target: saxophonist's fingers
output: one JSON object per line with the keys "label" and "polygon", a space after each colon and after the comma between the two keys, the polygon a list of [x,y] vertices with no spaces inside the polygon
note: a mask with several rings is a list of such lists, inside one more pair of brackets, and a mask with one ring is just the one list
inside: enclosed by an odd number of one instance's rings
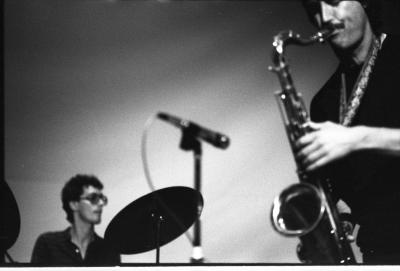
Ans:
{"label": "saxophonist's fingers", "polygon": [[321,147],[320,143],[315,142],[316,135],[313,133],[309,133],[300,139],[297,143],[298,151],[296,154],[296,158],[300,161],[304,161],[308,159],[309,161],[310,157],[309,156],[315,152],[317,152]]}
{"label": "saxophonist's fingers", "polygon": [[309,157],[305,166],[306,171],[313,171],[318,169],[327,164],[330,160],[328,156],[325,153],[321,152],[316,152],[318,153],[314,153],[311,157]]}
{"label": "saxophonist's fingers", "polygon": [[296,158],[297,163],[300,165],[302,169],[306,169],[306,170],[311,166],[316,163],[317,160],[322,158],[324,154],[319,148],[317,144],[310,144],[303,149],[299,152],[297,153]]}
{"label": "saxophonist's fingers", "polygon": [[296,150],[300,150],[305,147],[312,143],[315,139],[316,136],[314,132],[310,132],[301,137],[295,142],[295,146]]}
{"label": "saxophonist's fingers", "polygon": [[303,128],[307,128],[313,131],[315,131],[321,129],[322,125],[322,123],[318,123],[310,121],[306,123],[303,126]]}

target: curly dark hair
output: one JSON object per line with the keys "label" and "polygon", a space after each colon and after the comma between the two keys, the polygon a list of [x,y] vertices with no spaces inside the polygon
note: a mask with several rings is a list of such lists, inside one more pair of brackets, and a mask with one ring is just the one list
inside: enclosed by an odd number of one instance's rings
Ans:
{"label": "curly dark hair", "polygon": [[[373,32],[377,35],[381,33],[382,31],[383,20],[382,19],[382,0],[354,0],[352,1],[356,1],[360,2],[364,9],[366,13],[372,28]],[[304,7],[309,7],[310,3],[314,3],[322,1],[323,0],[301,0],[303,4]],[[313,14],[307,9],[310,20],[313,21],[312,16]]]}
{"label": "curly dark hair", "polygon": [[62,202],[62,206],[67,215],[67,219],[70,223],[74,223],[73,213],[69,205],[70,202],[75,201],[79,201],[85,187],[92,186],[98,189],[103,189],[103,185],[97,177],[93,175],[77,174],[68,181],[67,181],[62,190],[61,195]]}

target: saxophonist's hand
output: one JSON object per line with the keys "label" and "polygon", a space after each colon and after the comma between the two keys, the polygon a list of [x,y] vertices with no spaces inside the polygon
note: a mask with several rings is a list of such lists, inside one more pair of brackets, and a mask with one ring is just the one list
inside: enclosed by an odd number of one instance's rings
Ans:
{"label": "saxophonist's hand", "polygon": [[295,144],[295,149],[297,150],[296,157],[297,161],[301,164],[306,171],[313,171],[327,164],[345,156],[356,150],[357,142],[361,141],[362,134],[358,132],[358,130],[351,127],[347,127],[331,122],[318,123],[310,122],[307,124],[311,129],[312,131],[301,137]]}

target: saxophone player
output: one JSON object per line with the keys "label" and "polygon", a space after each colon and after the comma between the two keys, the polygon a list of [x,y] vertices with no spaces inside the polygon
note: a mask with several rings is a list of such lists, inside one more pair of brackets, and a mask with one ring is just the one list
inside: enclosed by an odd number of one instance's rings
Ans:
{"label": "saxophone player", "polygon": [[328,41],[339,61],[338,68],[312,100],[310,110],[312,122],[308,123],[312,130],[295,142],[296,157],[305,171],[312,172],[323,169],[332,181],[334,197],[345,201],[352,211],[350,220],[360,226],[356,242],[363,255],[363,262],[369,264],[400,264],[400,176],[400,87],[398,83],[400,76],[400,37],[382,33],[381,28],[380,12],[381,3],[377,0],[301,0],[311,22],[320,29],[329,24],[343,24],[344,28],[336,30]]}

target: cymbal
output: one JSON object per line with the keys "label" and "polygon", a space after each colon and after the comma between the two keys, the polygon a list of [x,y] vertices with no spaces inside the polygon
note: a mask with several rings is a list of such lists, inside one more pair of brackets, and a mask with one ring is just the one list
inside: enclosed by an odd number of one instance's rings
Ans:
{"label": "cymbal", "polygon": [[[132,202],[123,209],[112,219],[105,232],[105,239],[112,245],[122,254],[135,254],[145,252],[162,246],[174,240],[186,231],[197,219],[201,213],[203,205],[203,199],[200,193],[192,188],[180,186],[175,186],[158,190],[143,196]],[[157,227],[158,223],[160,227]]]}
{"label": "cymbal", "polygon": [[0,253],[5,251],[12,247],[16,241],[20,231],[20,215],[17,203],[15,198],[10,188],[6,182],[1,180],[0,183],[0,221],[1,219],[0,228]]}

